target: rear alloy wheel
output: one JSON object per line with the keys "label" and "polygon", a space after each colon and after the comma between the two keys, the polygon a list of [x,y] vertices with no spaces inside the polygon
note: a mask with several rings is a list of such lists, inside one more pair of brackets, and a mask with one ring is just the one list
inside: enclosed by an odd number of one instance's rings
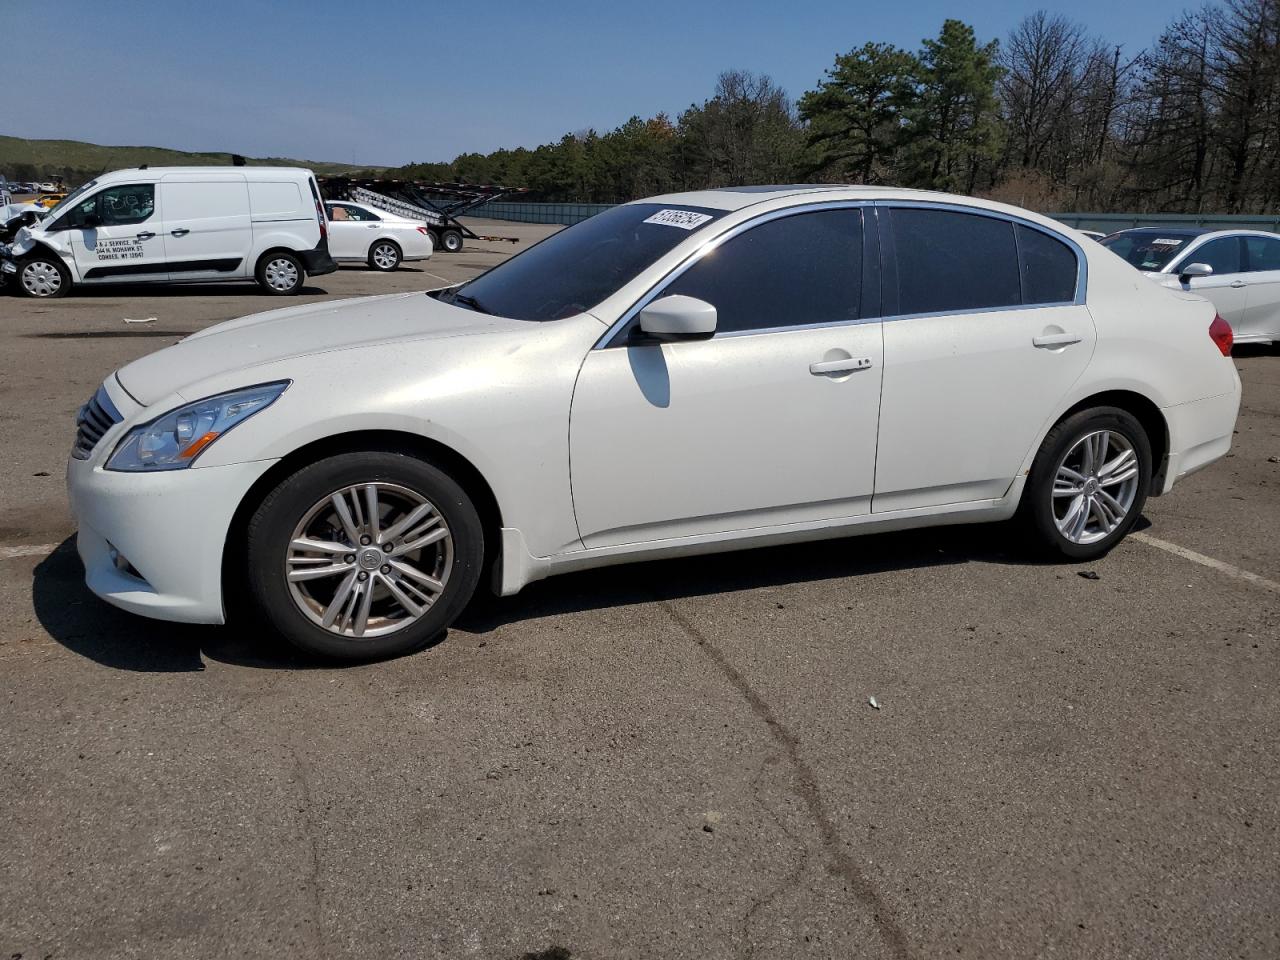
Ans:
{"label": "rear alloy wheel", "polygon": [[400,264],[402,257],[400,249],[393,241],[383,240],[375,243],[370,250],[368,260],[370,267],[376,270],[387,272],[396,270]]}
{"label": "rear alloy wheel", "polygon": [[305,272],[299,259],[291,253],[284,251],[277,251],[266,255],[260,260],[256,272],[256,279],[262,289],[269,294],[278,296],[295,295],[300,291],[305,278]]}
{"label": "rear alloy wheel", "polygon": [[1051,429],[1035,459],[1023,497],[1023,511],[1042,543],[1054,553],[1076,560],[1088,560],[1104,555],[1133,527],[1140,515],[1151,483],[1152,464],[1149,440],[1141,424],[1127,411],[1117,408],[1099,408],[1079,412]]}
{"label": "rear alloy wheel", "polygon": [[366,452],[333,457],[304,468],[270,492],[250,521],[247,552],[251,593],[261,613],[294,645],[312,654],[348,660],[373,659],[417,650],[446,628],[468,603],[478,582],[483,555],[483,535],[477,512],[465,492],[447,475],[423,461],[395,452]]}
{"label": "rear alloy wheel", "polygon": [[71,288],[71,278],[69,272],[61,262],[50,256],[38,255],[19,262],[17,277],[19,290],[24,296],[34,298],[55,298],[65,296]]}

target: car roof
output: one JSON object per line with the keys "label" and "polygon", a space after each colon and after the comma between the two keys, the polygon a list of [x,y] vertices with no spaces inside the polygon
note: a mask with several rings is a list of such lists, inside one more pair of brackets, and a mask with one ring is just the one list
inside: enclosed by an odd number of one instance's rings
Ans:
{"label": "car roof", "polygon": [[646,197],[632,202],[670,204],[733,211],[768,200],[792,198],[810,198],[837,192],[851,199],[915,199],[926,201],[974,204],[997,209],[1013,210],[997,202],[939,192],[896,187],[841,184],[784,184],[735,186]]}
{"label": "car roof", "polygon": [[297,176],[311,176],[311,171],[305,168],[291,167],[263,166],[208,165],[206,166],[153,166],[121,169],[103,173],[94,179],[100,183],[107,183],[123,180],[136,180],[140,173],[149,179],[159,179],[168,175],[213,174],[224,175],[232,173],[239,174],[267,174],[289,178]]}
{"label": "car roof", "polygon": [[1188,239],[1214,232],[1206,228],[1184,227],[1160,227],[1139,227],[1120,230],[1107,236],[1112,237],[1124,235],[1164,236]]}

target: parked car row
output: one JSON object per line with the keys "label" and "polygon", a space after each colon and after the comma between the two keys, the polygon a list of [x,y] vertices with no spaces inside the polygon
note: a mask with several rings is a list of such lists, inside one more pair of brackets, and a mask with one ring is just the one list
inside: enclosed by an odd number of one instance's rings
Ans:
{"label": "parked car row", "polygon": [[13,219],[0,225],[10,242],[0,247],[0,274],[11,280],[19,293],[31,297],[60,297],[76,285],[152,282],[256,281],[269,295],[297,294],[306,278],[333,272],[339,262],[364,262],[377,271],[395,270],[402,262],[426,259],[433,253],[430,232],[420,223],[353,202],[323,203],[313,174],[304,168],[234,167],[129,169],[106,174],[77,188],[45,212],[31,206],[5,208]]}

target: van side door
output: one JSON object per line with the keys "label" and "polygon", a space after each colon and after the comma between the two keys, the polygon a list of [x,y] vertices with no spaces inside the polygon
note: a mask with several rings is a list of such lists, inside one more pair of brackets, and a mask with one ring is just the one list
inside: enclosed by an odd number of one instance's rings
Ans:
{"label": "van side door", "polygon": [[45,229],[47,233],[63,236],[72,254],[79,282],[99,283],[166,280],[168,275],[160,205],[155,183],[133,183],[106,187],[79,201]]}
{"label": "van side door", "polygon": [[242,174],[180,174],[166,176],[160,185],[165,216],[164,221],[169,272],[172,280],[236,279],[250,275],[253,266],[249,262],[252,234],[247,186]]}

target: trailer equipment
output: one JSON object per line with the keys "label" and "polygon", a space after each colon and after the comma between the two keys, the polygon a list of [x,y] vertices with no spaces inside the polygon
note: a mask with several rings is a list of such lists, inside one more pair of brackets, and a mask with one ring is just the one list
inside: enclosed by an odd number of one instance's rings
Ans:
{"label": "trailer equipment", "polygon": [[369,205],[396,215],[421,220],[427,225],[436,249],[451,253],[461,252],[464,238],[490,241],[519,242],[516,237],[477,234],[456,219],[474,208],[507,196],[526,192],[526,188],[456,183],[440,183],[406,180],[335,176],[317,178],[322,194],[329,201],[348,200]]}

